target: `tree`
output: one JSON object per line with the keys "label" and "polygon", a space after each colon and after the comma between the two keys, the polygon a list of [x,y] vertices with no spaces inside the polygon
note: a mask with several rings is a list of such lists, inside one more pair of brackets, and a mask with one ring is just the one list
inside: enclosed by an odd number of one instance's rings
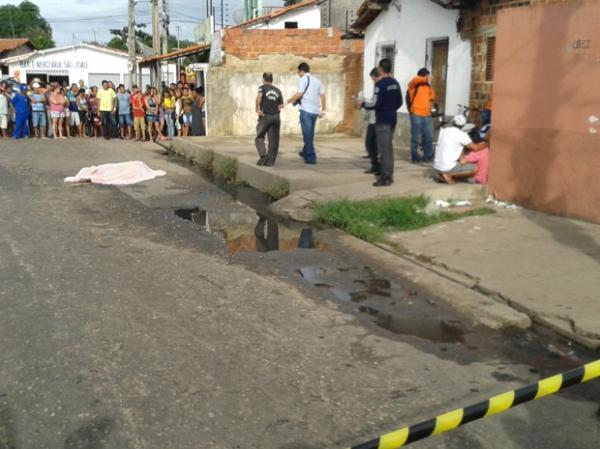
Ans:
{"label": "tree", "polygon": [[0,38],[28,38],[36,48],[41,49],[50,48],[55,46],[52,36],[52,28],[48,23],[41,15],[38,6],[29,1],[24,1],[18,5],[8,5],[0,6]]}
{"label": "tree", "polygon": [[[126,26],[121,29],[111,29],[110,33],[114,36],[107,44],[108,47],[120,50],[127,51],[128,47],[128,27]],[[136,39],[148,47],[152,47],[152,36],[142,29],[137,29],[135,33]],[[177,40],[175,36],[169,35],[168,40],[168,50],[169,52],[177,49]],[[186,40],[180,40],[180,48],[185,48],[195,44],[193,42]],[[147,25],[138,25],[138,28],[145,28]]]}

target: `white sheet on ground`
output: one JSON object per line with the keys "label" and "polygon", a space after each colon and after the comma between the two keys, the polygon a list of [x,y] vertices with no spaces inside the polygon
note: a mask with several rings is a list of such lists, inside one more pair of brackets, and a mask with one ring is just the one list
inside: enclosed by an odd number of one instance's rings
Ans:
{"label": "white sheet on ground", "polygon": [[89,182],[97,184],[112,185],[129,185],[153,179],[157,177],[165,176],[166,172],[159,170],[154,170],[141,161],[131,161],[119,163],[105,164],[97,166],[86,167],[82,169],[73,177],[69,177],[65,178],[64,182],[69,183],[82,183]]}

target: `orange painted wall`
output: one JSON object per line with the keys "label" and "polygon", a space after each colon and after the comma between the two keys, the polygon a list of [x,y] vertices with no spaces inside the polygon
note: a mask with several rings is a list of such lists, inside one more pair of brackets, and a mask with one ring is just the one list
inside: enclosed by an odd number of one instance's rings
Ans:
{"label": "orange painted wall", "polygon": [[499,12],[497,26],[492,143],[490,174],[490,185],[497,197],[514,201],[522,205],[550,213],[575,217],[600,222],[600,28],[600,2],[593,0],[581,0],[542,6],[508,9]]}

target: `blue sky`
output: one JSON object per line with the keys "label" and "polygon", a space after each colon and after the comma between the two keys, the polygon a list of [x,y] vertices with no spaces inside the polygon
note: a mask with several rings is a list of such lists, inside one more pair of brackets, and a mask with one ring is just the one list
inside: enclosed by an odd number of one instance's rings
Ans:
{"label": "blue sky", "polygon": [[[38,5],[43,16],[49,21],[53,31],[54,40],[58,46],[68,45],[76,41],[93,41],[95,32],[98,42],[104,43],[111,39],[109,29],[117,29],[127,25],[127,0],[30,0]],[[193,29],[198,22],[204,19],[206,6],[204,0],[166,0],[171,20],[170,33],[176,35],[176,26],[181,26],[181,38],[193,40]],[[151,25],[150,1],[139,0],[136,9],[136,22]],[[19,4],[22,0],[2,0],[1,4]],[[265,4],[283,4],[280,0],[265,1]],[[230,0],[238,3],[241,8],[243,0]],[[216,5],[219,0],[213,0],[213,5]]]}

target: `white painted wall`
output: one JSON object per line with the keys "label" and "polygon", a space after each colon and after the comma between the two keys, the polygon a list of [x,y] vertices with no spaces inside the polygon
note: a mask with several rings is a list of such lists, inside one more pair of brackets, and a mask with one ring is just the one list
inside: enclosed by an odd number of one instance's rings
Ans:
{"label": "white painted wall", "polygon": [[[373,88],[369,73],[376,65],[377,43],[396,41],[395,75],[402,87],[404,94],[408,84],[420,68],[425,67],[428,40],[434,38],[449,38],[449,49],[447,83],[446,114],[452,115],[456,113],[456,104],[468,104],[471,76],[471,44],[469,40],[462,40],[456,29],[458,12],[454,10],[447,10],[429,0],[393,0],[386,11],[382,12],[366,30],[365,37],[364,89],[367,97],[372,96]],[[405,104],[400,111],[407,112]]]}
{"label": "white painted wall", "polygon": [[128,72],[127,56],[121,56],[100,51],[96,51],[85,47],[71,47],[61,51],[51,52],[47,54],[38,54],[33,56],[29,59],[9,64],[11,74],[18,70],[20,73],[20,81],[25,83],[27,73],[67,74],[71,83],[83,79],[87,85],[90,73],[105,74],[118,74],[119,82],[123,82],[123,76]]}
{"label": "white painted wall", "polygon": [[[117,75],[114,80],[110,77],[103,77],[118,84],[125,83],[128,72],[128,56],[110,53],[85,47],[68,47],[63,50],[44,54],[37,54],[28,59],[10,63],[8,68],[12,77],[16,71],[20,72],[19,81],[25,84],[28,73],[40,74],[44,73],[69,76],[69,83],[76,83],[81,79],[90,87],[90,78],[98,78],[89,75],[94,74],[100,75],[111,74]],[[173,82],[176,78],[176,64],[169,64],[168,70],[169,74],[169,82]],[[142,71],[143,78],[149,81],[150,75],[150,69],[145,67]],[[166,76],[167,68],[163,67],[163,77],[166,82]],[[92,79],[96,85],[97,80]]]}
{"label": "white painted wall", "polygon": [[312,6],[314,7],[301,8],[300,10],[291,12],[282,16],[276,18],[268,22],[252,27],[254,29],[285,29],[285,22],[298,22],[298,29],[316,29],[321,28],[321,14],[319,6]]}

